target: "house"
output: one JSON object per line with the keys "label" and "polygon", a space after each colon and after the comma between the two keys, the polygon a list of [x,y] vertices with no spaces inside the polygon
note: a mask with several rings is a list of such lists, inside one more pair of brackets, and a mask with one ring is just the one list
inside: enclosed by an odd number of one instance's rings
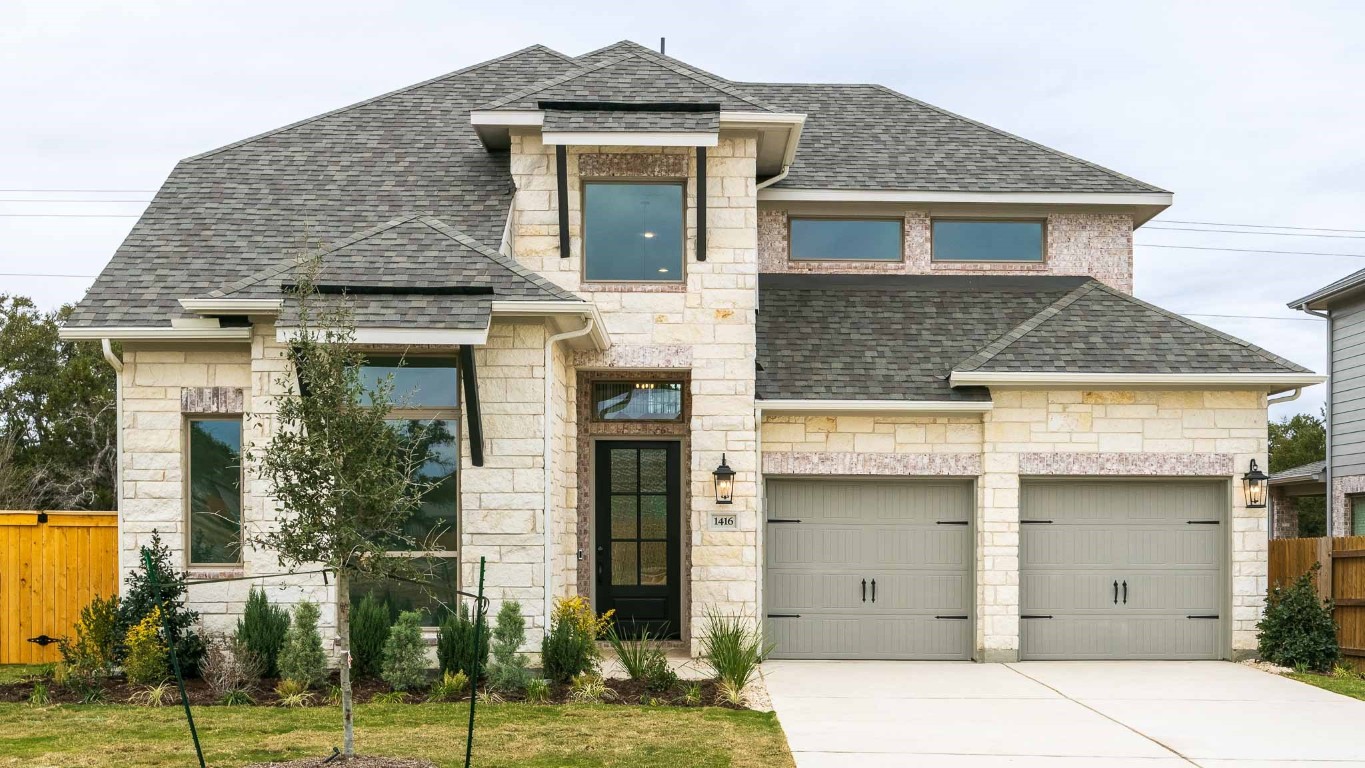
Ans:
{"label": "house", "polygon": [[[262,481],[237,469],[236,456],[270,434],[270,399],[290,370],[286,353],[296,314],[282,297],[300,248],[321,244],[321,286],[349,297],[372,374],[395,373],[407,419],[437,421],[449,432],[426,471],[441,484],[423,514],[452,528],[427,555],[445,566],[438,590],[471,585],[484,556],[490,596],[521,601],[535,643],[555,597],[581,593],[626,624],[669,634],[694,652],[704,616],[711,610],[761,617],[778,657],[947,659],[1230,658],[1251,652],[1266,586],[1266,510],[1247,504],[1241,478],[1266,456],[1267,398],[1323,379],[1273,354],[1133,297],[1133,231],[1172,203],[1169,192],[874,85],[744,83],[725,79],[627,41],[573,58],[538,45],[181,161],[63,330],[65,338],[118,341],[122,566],[155,529],[167,536],[192,573],[228,576],[276,573],[276,557],[241,542],[279,515]],[[196,586],[193,602],[210,623],[229,623],[244,603],[248,581]],[[279,600],[331,595],[321,575],[268,581]],[[420,608],[429,597],[409,585],[363,585]]]}
{"label": "house", "polygon": [[[1275,473],[1270,482],[1274,520],[1273,537],[1303,536],[1311,532],[1302,530],[1301,512],[1311,510],[1315,520],[1313,534],[1331,536],[1365,535],[1365,411],[1361,410],[1365,372],[1359,357],[1365,342],[1360,330],[1365,329],[1365,270],[1361,270],[1289,303],[1289,307],[1325,319],[1327,327],[1328,369],[1329,377],[1326,401],[1327,450],[1325,460]],[[1323,515],[1329,486],[1331,515]]]}

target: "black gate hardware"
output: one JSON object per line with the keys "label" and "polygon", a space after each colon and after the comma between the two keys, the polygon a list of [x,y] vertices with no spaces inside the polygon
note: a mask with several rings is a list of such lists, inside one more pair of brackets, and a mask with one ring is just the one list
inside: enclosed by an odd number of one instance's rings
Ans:
{"label": "black gate hardware", "polygon": [[1221,522],[1218,520],[1189,520],[1186,524],[1195,525],[1217,525]]}
{"label": "black gate hardware", "polygon": [[875,578],[871,580],[872,594],[872,602],[876,603],[876,580]]}
{"label": "black gate hardware", "polygon": [[1128,599],[1128,586],[1126,580],[1122,581],[1123,595],[1123,602],[1126,606]]}
{"label": "black gate hardware", "polygon": [[793,524],[803,522],[799,519],[780,519],[774,518],[767,521],[769,523],[774,523],[778,524],[787,523]]}
{"label": "black gate hardware", "polygon": [[966,620],[970,617],[966,615],[937,615],[933,618],[943,620]]}
{"label": "black gate hardware", "polygon": [[802,616],[799,614],[767,614],[767,618],[799,618]]}
{"label": "black gate hardware", "polygon": [[1020,520],[1021,524],[1051,524],[1054,522],[1051,520]]}
{"label": "black gate hardware", "polygon": [[1187,615],[1186,619],[1202,619],[1215,620],[1219,618],[1219,615],[1215,614],[1208,614],[1204,615]]}
{"label": "black gate hardware", "polygon": [[36,522],[41,524],[49,522],[49,517],[47,512],[43,511],[38,511],[36,518]]}
{"label": "black gate hardware", "polygon": [[969,524],[968,521],[936,521],[936,525],[962,525],[964,526]]}
{"label": "black gate hardware", "polygon": [[862,590],[862,602],[867,602],[866,593],[867,583],[867,579],[861,580]]}
{"label": "black gate hardware", "polygon": [[1051,619],[1054,617],[1051,615],[1021,615],[1020,619]]}
{"label": "black gate hardware", "polygon": [[1113,583],[1113,591],[1114,589],[1113,598],[1113,603],[1117,606],[1118,600],[1118,590],[1119,588],[1117,579]]}
{"label": "black gate hardware", "polygon": [[45,633],[36,637],[28,638],[27,642],[33,643],[41,647],[60,642],[60,639],[48,636]]}

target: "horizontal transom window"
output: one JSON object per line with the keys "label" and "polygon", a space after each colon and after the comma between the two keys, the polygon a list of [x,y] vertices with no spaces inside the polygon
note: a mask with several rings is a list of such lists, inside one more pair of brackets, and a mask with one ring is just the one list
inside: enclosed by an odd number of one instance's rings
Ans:
{"label": "horizontal transom window", "polygon": [[684,200],[682,183],[654,183],[587,182],[584,186],[583,214],[585,278],[594,281],[628,281],[677,282],[683,279]]}
{"label": "horizontal transom window", "polygon": [[790,260],[799,261],[899,261],[903,257],[902,219],[791,217],[789,225]]}
{"label": "horizontal transom window", "polygon": [[455,360],[437,357],[389,357],[375,356],[367,359],[360,372],[361,379],[367,391],[372,390],[387,377],[392,377],[392,395],[393,405],[398,408],[427,408],[450,409],[458,406],[458,372]]}
{"label": "horizontal transom window", "polygon": [[594,420],[602,421],[673,421],[682,417],[682,382],[670,381],[632,382],[601,381],[593,383],[592,391]]}
{"label": "horizontal transom window", "polygon": [[1044,257],[1044,223],[1040,221],[936,219],[932,222],[932,260],[937,261],[989,262],[1042,262]]}

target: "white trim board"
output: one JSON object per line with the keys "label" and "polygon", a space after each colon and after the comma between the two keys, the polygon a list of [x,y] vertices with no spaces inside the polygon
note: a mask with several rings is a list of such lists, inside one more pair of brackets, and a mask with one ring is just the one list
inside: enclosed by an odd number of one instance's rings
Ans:
{"label": "white trim board", "polygon": [[184,310],[201,314],[235,314],[250,313],[275,314],[279,312],[282,302],[278,299],[242,299],[221,298],[217,299],[179,299],[178,302]]}
{"label": "white trim board", "polygon": [[1169,193],[1081,193],[1059,192],[955,192],[896,190],[851,190],[792,188],[765,188],[758,193],[759,201],[865,202],[991,203],[1004,204],[1134,206],[1170,206],[1174,197]]}
{"label": "white trim board", "polygon": [[950,386],[1004,386],[1073,388],[1083,386],[1160,388],[1223,387],[1241,389],[1259,389],[1274,393],[1325,382],[1327,376],[1305,373],[1132,374],[1055,372],[963,372],[953,371],[950,376]]}
{"label": "white trim board", "polygon": [[186,328],[168,327],[100,327],[64,327],[59,330],[59,339],[71,340],[158,341],[250,342],[252,328],[248,327],[190,327]]}
{"label": "white trim board", "polygon": [[617,131],[542,131],[542,144],[550,146],[560,145],[571,146],[608,146],[713,147],[718,145],[718,132]]}

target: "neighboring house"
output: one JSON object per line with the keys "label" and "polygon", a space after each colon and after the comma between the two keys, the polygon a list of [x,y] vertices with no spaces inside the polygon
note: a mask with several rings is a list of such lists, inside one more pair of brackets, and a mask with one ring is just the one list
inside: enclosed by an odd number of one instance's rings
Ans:
{"label": "neighboring house", "polygon": [[1274,473],[1269,477],[1270,501],[1269,513],[1271,521],[1270,528],[1271,538],[1289,538],[1321,536],[1326,534],[1323,516],[1325,490],[1326,460],[1301,465]]}
{"label": "neighboring house", "polygon": [[1276,505],[1275,536],[1290,535],[1297,526],[1298,511],[1293,502],[1294,496],[1327,496],[1327,487],[1332,489],[1326,536],[1365,535],[1365,355],[1365,270],[1361,270],[1292,302],[1287,306],[1326,319],[1328,340],[1327,443],[1326,461],[1276,474],[1272,481],[1272,499]]}
{"label": "neighboring house", "polygon": [[[1171,204],[1171,193],[873,85],[736,83],[626,41],[573,59],[540,45],[187,159],[179,164],[64,329],[65,338],[119,340],[123,567],[157,528],[194,573],[251,575],[278,571],[274,555],[239,543],[277,515],[267,488],[247,470],[237,491],[233,456],[266,439],[295,313],[281,295],[302,245],[322,242],[324,290],[349,294],[374,373],[395,372],[412,419],[438,419],[451,434],[427,472],[444,483],[425,513],[454,527],[430,555],[451,565],[440,590],[470,584],[482,556],[492,598],[520,600],[536,641],[554,597],[581,593],[627,622],[679,637],[693,652],[708,610],[761,616],[779,657],[969,659],[1226,658],[1251,652],[1266,586],[1266,510],[1246,506],[1241,476],[1267,456],[1267,396],[1319,382],[1322,378],[1264,350],[1133,298],[1133,231]],[[193,587],[193,604],[217,625],[232,621],[251,581]],[[329,597],[323,579],[306,575],[278,595]],[[397,600],[422,603],[414,589],[381,584]]]}

